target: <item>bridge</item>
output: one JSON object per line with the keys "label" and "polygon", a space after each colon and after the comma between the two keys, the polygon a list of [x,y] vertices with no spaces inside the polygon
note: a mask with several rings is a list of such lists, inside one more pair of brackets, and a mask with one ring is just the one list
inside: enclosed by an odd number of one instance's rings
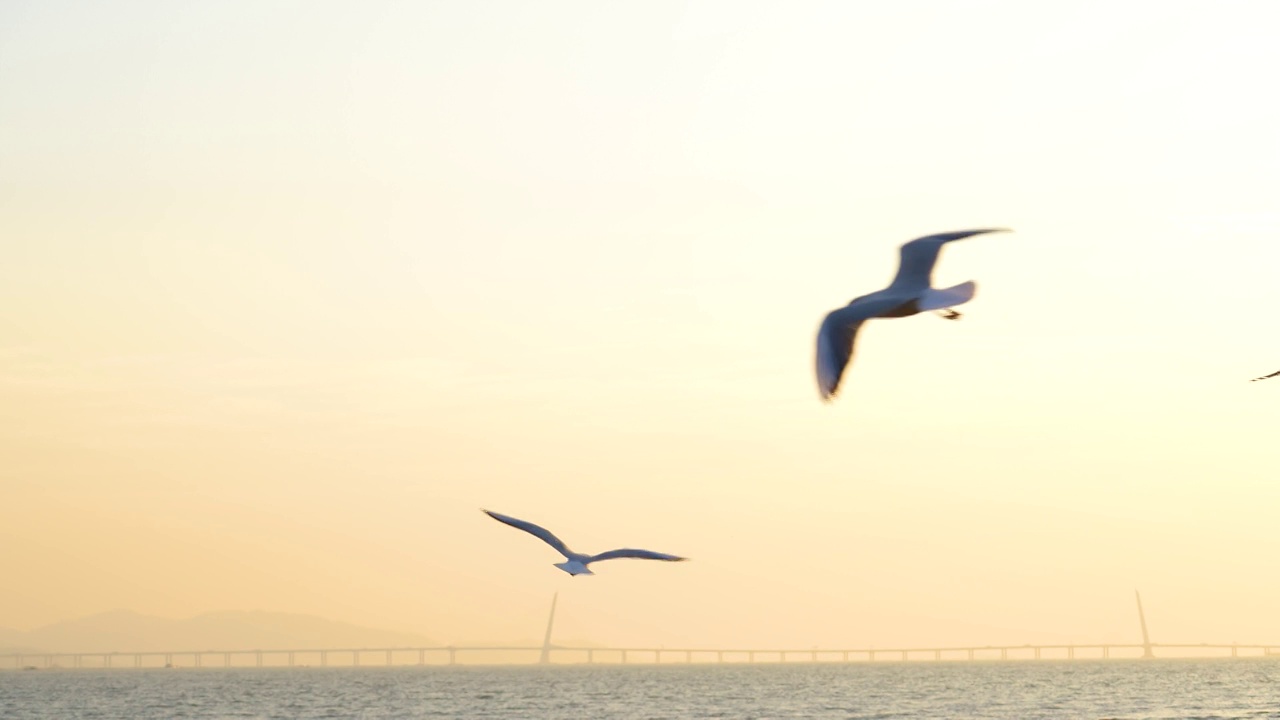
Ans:
{"label": "bridge", "polygon": [[1064,644],[890,648],[783,649],[751,648],[584,647],[556,645],[551,642],[557,596],[553,596],[552,607],[542,646],[454,646],[335,648],[324,649],[300,648],[84,653],[15,653],[0,655],[0,669],[106,668],[309,667],[376,667],[475,664],[659,663],[858,662],[1065,660],[1179,657],[1280,657],[1280,644],[1202,643],[1152,643],[1148,636],[1140,596],[1136,596],[1142,635],[1142,643]]}
{"label": "bridge", "polygon": [[916,661],[1061,660],[1144,658],[1148,650],[1168,650],[1157,657],[1280,657],[1280,645],[1244,644],[1137,644],[1053,645],[832,649],[715,648],[520,646],[450,646],[375,648],[225,650],[87,653],[33,653],[0,655],[0,669],[109,668],[371,667],[476,664],[538,664],[596,663],[699,663],[816,662],[868,663]]}

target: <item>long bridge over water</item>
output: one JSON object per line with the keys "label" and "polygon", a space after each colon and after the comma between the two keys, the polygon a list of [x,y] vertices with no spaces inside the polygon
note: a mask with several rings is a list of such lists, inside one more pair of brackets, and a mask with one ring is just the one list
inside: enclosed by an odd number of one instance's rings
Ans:
{"label": "long bridge over water", "polygon": [[655,663],[856,662],[1062,660],[1145,658],[1164,657],[1280,657],[1280,644],[1151,643],[1140,600],[1137,596],[1142,643],[1060,644],[894,648],[781,649],[749,648],[584,647],[554,645],[550,640],[555,614],[555,597],[542,646],[466,646],[258,649],[72,653],[31,652],[0,655],[0,668],[15,669],[91,668],[344,667],[528,663],[551,664],[584,663]]}
{"label": "long bridge over water", "polygon": [[31,653],[0,655],[6,669],[129,668],[185,667],[189,668],[316,667],[383,667],[416,665],[507,664],[511,661],[486,662],[486,657],[526,654],[531,665],[535,659],[554,653],[558,659],[541,664],[594,663],[628,663],[835,662],[1037,660],[1060,659],[1065,660],[1143,658],[1148,650],[1169,650],[1159,657],[1186,657],[1189,650],[1197,657],[1280,657],[1280,645],[1242,644],[1155,644],[1133,644],[984,646],[927,648],[802,649],[630,648],[543,646],[452,646],[377,648],[166,651],[91,653]]}

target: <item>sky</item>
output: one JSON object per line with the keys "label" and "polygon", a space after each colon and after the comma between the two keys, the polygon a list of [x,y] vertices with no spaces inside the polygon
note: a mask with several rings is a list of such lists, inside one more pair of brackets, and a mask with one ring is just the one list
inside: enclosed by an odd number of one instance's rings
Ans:
{"label": "sky", "polygon": [[[1280,5],[1263,2],[899,2],[195,2],[14,0],[0,7],[0,627],[25,629],[120,607],[170,618],[223,609],[304,613],[461,643],[539,639],[552,593],[561,594],[556,634],[609,645],[812,647],[1138,641],[1133,591],[1140,588],[1157,642],[1280,642],[1277,503],[1280,384],[1247,380],[1279,369],[1280,106],[1273,93]],[[979,293],[955,323],[928,314],[865,325],[839,399],[822,404],[813,375],[814,334],[824,313],[889,282],[903,241],[970,226],[1014,229],[948,245],[934,275],[938,286],[976,279]],[[544,524],[581,552],[635,546],[692,557],[690,563],[604,562],[592,577],[565,576],[552,549],[481,514],[482,507]]]}

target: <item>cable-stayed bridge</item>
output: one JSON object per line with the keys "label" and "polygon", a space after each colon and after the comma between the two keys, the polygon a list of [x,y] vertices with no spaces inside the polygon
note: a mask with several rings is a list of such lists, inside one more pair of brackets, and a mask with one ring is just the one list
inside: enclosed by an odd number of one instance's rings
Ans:
{"label": "cable-stayed bridge", "polygon": [[40,652],[0,654],[0,669],[104,668],[359,667],[427,665],[490,664],[650,663],[861,662],[1067,660],[1173,657],[1280,657],[1280,644],[1232,643],[1151,643],[1140,598],[1135,591],[1142,637],[1142,643],[1060,644],[886,648],[749,648],[585,647],[555,645],[551,642],[557,596],[553,598],[543,643],[539,646],[464,646],[333,648],[298,648],[218,650],[211,649],[137,652],[53,653]]}

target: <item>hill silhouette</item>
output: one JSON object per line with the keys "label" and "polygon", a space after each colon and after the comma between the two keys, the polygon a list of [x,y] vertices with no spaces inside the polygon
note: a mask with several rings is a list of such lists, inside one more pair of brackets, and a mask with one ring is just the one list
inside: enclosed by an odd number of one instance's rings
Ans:
{"label": "hill silhouette", "polygon": [[136,652],[165,651],[408,647],[437,645],[435,641],[417,634],[369,628],[307,615],[257,611],[233,611],[211,612],[184,619],[159,618],[124,610],[116,610],[49,625],[26,632],[0,628],[0,652]]}

